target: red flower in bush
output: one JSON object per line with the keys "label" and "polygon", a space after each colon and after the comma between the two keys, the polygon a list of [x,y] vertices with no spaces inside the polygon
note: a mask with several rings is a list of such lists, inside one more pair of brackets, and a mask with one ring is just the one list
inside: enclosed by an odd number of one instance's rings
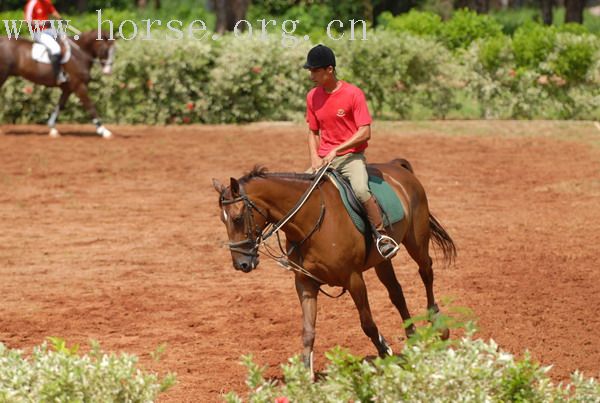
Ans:
{"label": "red flower in bush", "polygon": [[274,403],[290,403],[288,398],[284,396],[281,396],[276,398]]}
{"label": "red flower in bush", "polygon": [[33,92],[33,88],[30,86],[25,86],[23,89],[23,93],[27,94],[28,95],[32,94]]}
{"label": "red flower in bush", "polygon": [[152,89],[154,85],[153,81],[150,79],[148,79],[146,84],[149,89]]}
{"label": "red flower in bush", "polygon": [[516,71],[513,69],[511,69],[508,71],[508,75],[513,78],[516,77]]}
{"label": "red flower in bush", "polygon": [[187,110],[191,111],[193,110],[195,106],[193,102],[188,102],[186,105]]}
{"label": "red flower in bush", "polygon": [[191,118],[187,116],[185,116],[182,118],[183,122],[183,123],[188,124],[191,122]]}
{"label": "red flower in bush", "polygon": [[260,74],[262,71],[262,67],[260,66],[253,66],[251,69],[251,71],[255,74]]}

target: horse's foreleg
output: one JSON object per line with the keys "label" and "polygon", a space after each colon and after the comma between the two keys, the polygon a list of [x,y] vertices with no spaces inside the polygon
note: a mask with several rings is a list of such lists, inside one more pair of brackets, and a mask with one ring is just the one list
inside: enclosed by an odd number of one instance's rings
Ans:
{"label": "horse's foreleg", "polygon": [[94,104],[91,100],[88,94],[88,88],[86,84],[80,83],[76,88],[75,92],[78,97],[82,103],[84,107],[88,112],[92,118],[92,122],[96,125],[96,133],[100,135],[105,138],[111,138],[112,134],[109,130],[104,127],[101,121],[98,116],[96,108]]}
{"label": "horse's foreleg", "polygon": [[391,349],[383,337],[379,332],[377,327],[373,319],[368,300],[367,292],[365,283],[361,273],[355,272],[351,275],[347,288],[353,299],[359,313],[361,325],[364,332],[371,340],[377,349],[380,356],[392,355],[393,353]]}
{"label": "horse's foreleg", "polygon": [[50,137],[58,137],[60,134],[56,128],[56,124],[60,111],[65,108],[68,99],[71,93],[70,89],[64,88],[58,103],[50,117],[47,123],[50,129]]}
{"label": "horse's foreleg", "polygon": [[303,342],[303,360],[305,365],[310,371],[314,378],[313,363],[313,350],[315,335],[315,328],[317,312],[317,299],[319,287],[315,281],[297,273],[295,280],[296,289],[302,309],[303,317],[303,330],[302,334]]}
{"label": "horse's foreleg", "polygon": [[[403,321],[407,321],[411,318],[401,286],[396,277],[392,263],[388,259],[375,267],[376,273],[380,281],[383,283],[387,290],[390,299],[402,317]],[[414,324],[410,324],[405,330],[407,337],[411,336],[415,332],[415,328]]]}

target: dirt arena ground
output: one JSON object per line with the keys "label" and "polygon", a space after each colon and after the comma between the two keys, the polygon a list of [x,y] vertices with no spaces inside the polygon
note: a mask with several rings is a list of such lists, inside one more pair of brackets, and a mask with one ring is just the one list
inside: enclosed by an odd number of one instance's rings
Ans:
{"label": "dirt arena ground", "polygon": [[[244,391],[245,370],[239,364],[240,355],[252,353],[260,364],[269,366],[268,376],[281,376],[279,364],[300,351],[301,313],[290,274],[265,259],[251,275],[233,270],[211,180],[240,176],[258,162],[275,171],[304,170],[307,157],[303,125],[256,124],[247,126],[150,127],[111,127],[117,137],[109,142],[90,135],[91,126],[61,126],[64,137],[52,140],[42,126],[0,126],[0,341],[13,348],[29,349],[49,336],[61,336],[71,343],[85,344],[96,338],[106,350],[138,353],[145,369],[177,372],[179,383],[160,399],[165,402],[217,402],[224,391]],[[460,253],[455,266],[437,269],[435,287],[438,299],[454,298],[453,305],[471,308],[479,319],[481,338],[493,338],[506,350],[520,355],[526,348],[542,364],[554,364],[551,374],[556,381],[564,380],[577,368],[589,376],[600,377],[600,213],[600,131],[590,122],[501,122],[452,122],[384,123],[376,125],[368,157],[372,162],[404,157],[410,160],[428,193],[431,208],[453,237]],[[334,300],[320,296],[316,349],[316,368],[324,368],[324,352],[339,343],[359,355],[374,355],[374,348],[361,330],[350,296]],[[375,320],[396,351],[401,349],[404,339],[401,321],[372,270],[366,276]],[[425,292],[415,265],[404,253],[394,261],[413,315],[424,312]],[[149,354],[164,342],[168,347],[160,363],[153,362]]]}

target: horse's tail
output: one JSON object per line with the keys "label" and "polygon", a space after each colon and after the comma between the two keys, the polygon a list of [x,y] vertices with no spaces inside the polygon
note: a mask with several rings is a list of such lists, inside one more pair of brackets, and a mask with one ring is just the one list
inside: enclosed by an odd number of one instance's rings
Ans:
{"label": "horse's tail", "polygon": [[403,158],[398,158],[391,161],[390,164],[402,167],[414,174],[414,171],[412,166],[409,161]]}
{"label": "horse's tail", "polygon": [[451,264],[455,259],[457,255],[456,247],[453,240],[447,232],[442,226],[436,218],[430,213],[429,216],[429,225],[431,232],[432,237],[434,244],[442,250],[444,258],[444,260],[447,264]]}

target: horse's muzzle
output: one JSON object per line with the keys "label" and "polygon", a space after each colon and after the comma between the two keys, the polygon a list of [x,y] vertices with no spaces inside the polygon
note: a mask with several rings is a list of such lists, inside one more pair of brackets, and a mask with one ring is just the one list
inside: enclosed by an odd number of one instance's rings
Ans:
{"label": "horse's muzzle", "polygon": [[259,263],[259,258],[256,256],[245,256],[237,259],[233,259],[233,265],[236,270],[240,270],[245,273],[249,273],[257,267]]}

